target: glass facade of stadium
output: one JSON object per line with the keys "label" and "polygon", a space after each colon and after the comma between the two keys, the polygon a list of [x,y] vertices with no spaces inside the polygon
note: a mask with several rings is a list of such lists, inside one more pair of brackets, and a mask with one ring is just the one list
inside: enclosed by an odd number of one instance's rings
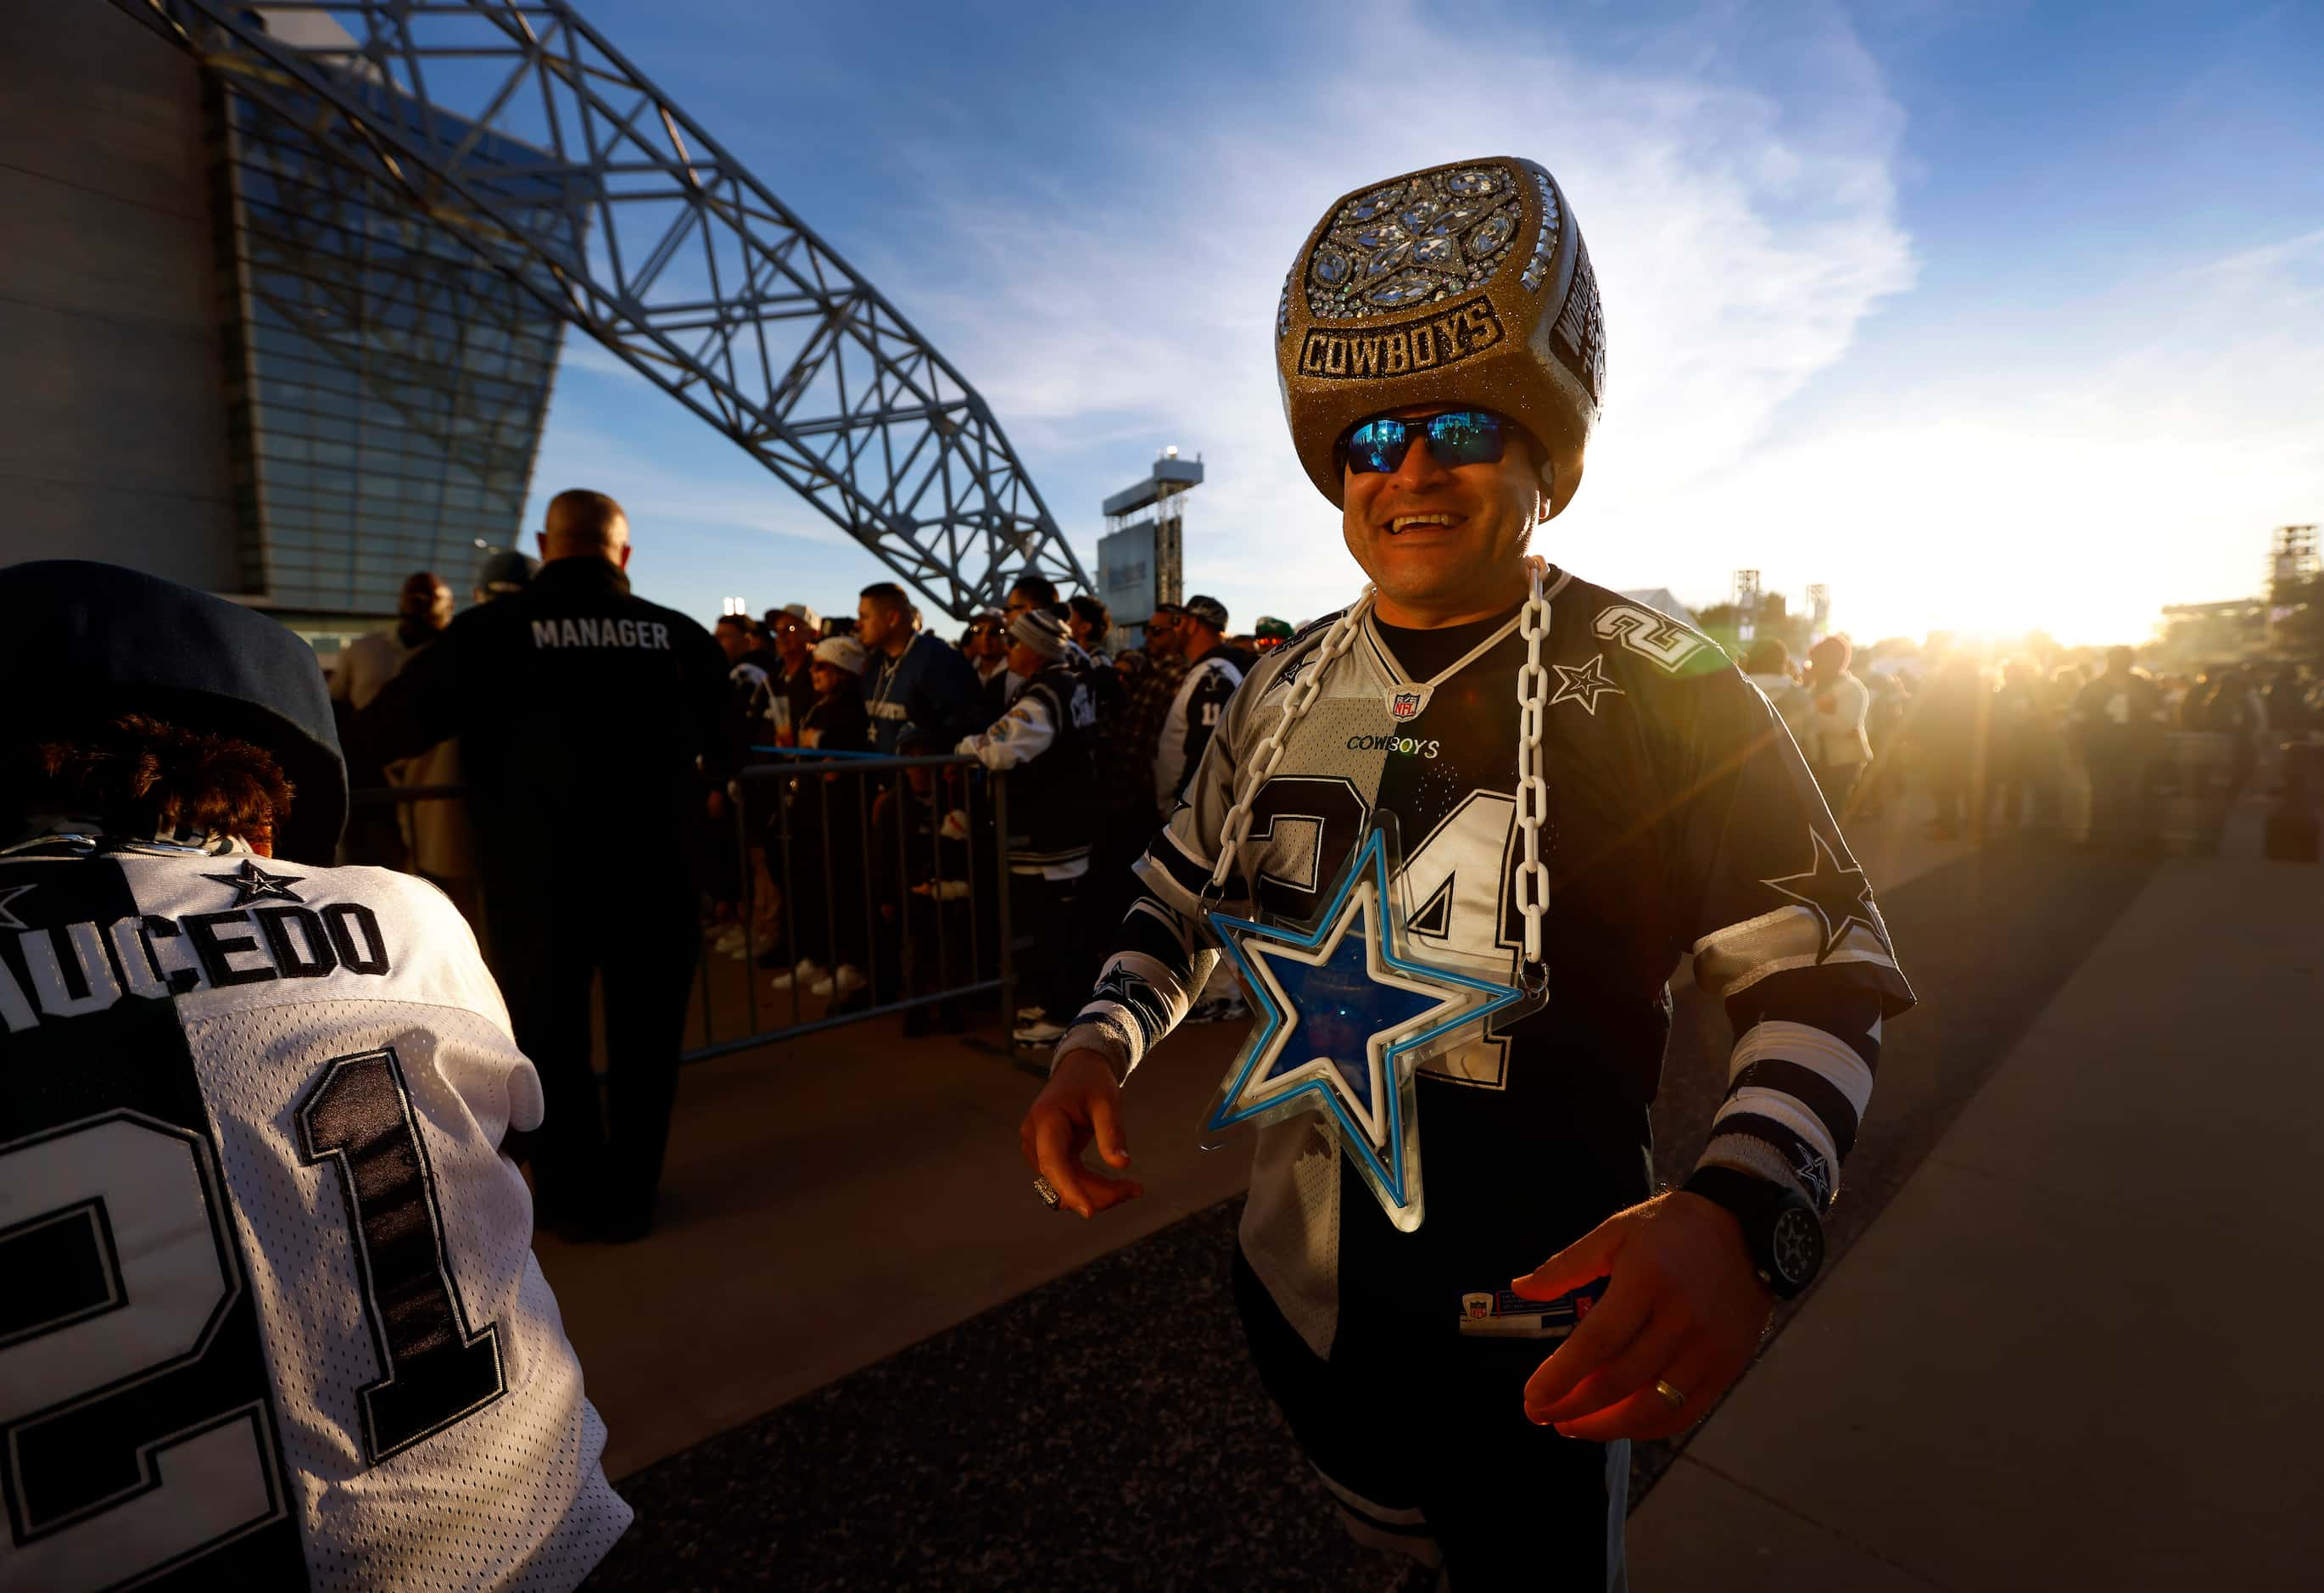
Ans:
{"label": "glass facade of stadium", "polygon": [[[226,89],[208,91],[226,396],[239,589],[327,649],[392,613],[401,580],[423,568],[443,575],[463,605],[486,553],[520,545],[523,509],[552,383],[563,323],[514,281],[490,266],[399,190],[337,163],[298,124]],[[546,159],[534,150],[485,136],[480,151],[506,163],[503,195],[526,198],[525,167]],[[456,142],[475,130],[449,121],[433,131]]]}

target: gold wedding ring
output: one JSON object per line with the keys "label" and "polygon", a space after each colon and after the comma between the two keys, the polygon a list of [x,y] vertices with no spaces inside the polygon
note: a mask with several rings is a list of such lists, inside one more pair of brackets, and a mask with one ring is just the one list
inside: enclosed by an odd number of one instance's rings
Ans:
{"label": "gold wedding ring", "polygon": [[1655,1391],[1674,1409],[1680,1408],[1685,1404],[1687,1396],[1666,1381],[1658,1379],[1655,1385]]}
{"label": "gold wedding ring", "polygon": [[1037,1175],[1033,1183],[1036,1192],[1049,1210],[1056,1211],[1060,1207],[1060,1195],[1046,1175]]}

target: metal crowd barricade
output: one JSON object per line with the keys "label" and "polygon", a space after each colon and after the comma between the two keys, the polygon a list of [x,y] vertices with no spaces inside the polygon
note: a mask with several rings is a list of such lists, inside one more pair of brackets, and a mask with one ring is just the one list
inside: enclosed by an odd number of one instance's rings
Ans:
{"label": "metal crowd barricade", "polygon": [[[763,749],[778,760],[749,765],[737,777],[741,800],[729,802],[735,868],[726,881],[737,897],[743,938],[739,993],[714,944],[721,925],[709,925],[696,968],[699,1042],[682,1054],[683,1063],[702,1062],[845,1025],[996,995],[1003,1029],[1013,1020],[1015,976],[1007,868],[1008,778],[964,754],[912,757]],[[821,950],[815,961],[831,975],[849,961],[866,980],[862,990],[816,997],[795,976],[785,992],[767,988],[759,953],[780,945],[783,968],[796,969],[803,944]],[[463,786],[364,787],[351,794],[356,814],[466,796]],[[927,911],[915,913],[915,803],[910,771],[929,770],[937,797],[925,840]],[[771,887],[778,939],[761,931],[761,889]],[[874,865],[873,845],[894,845],[893,875]],[[489,944],[490,897],[482,898],[480,935]],[[879,835],[881,802],[893,818],[892,837]],[[959,870],[965,879],[946,881],[948,843]],[[891,922],[881,915],[882,884],[895,910]],[[862,917],[852,935],[842,932],[858,908]],[[945,833],[954,813],[961,816],[956,837]]]}
{"label": "metal crowd barricade", "polygon": [[[901,757],[764,748],[779,760],[747,766],[737,778],[742,796],[733,816],[742,883],[744,968],[743,1034],[717,1038],[710,954],[700,961],[703,1044],[686,1054],[685,1062],[704,1060],[833,1027],[997,992],[1004,1023],[1014,1011],[1014,961],[1006,877],[1007,779],[964,754]],[[826,956],[816,960],[835,974],[843,961],[843,892],[861,896],[865,1003],[857,1005],[835,987],[821,1016],[807,1017],[798,979],[788,989],[787,1021],[763,1025],[758,979],[758,872],[752,856],[755,830],[763,841],[770,880],[779,896],[782,946],[792,954],[804,944],[820,944]],[[908,778],[914,769],[929,770],[939,796],[927,836],[929,935],[913,935],[912,841],[904,816],[920,798]],[[876,818],[881,799],[894,815],[896,915],[885,945],[877,895]],[[955,898],[944,896],[945,825],[955,810],[964,815],[964,892]],[[834,835],[852,839],[862,858],[853,881],[840,878],[839,868],[856,861]],[[920,957],[932,949],[936,981],[926,984]],[[954,944],[954,919],[964,926],[966,945]],[[990,875],[977,856],[981,846],[990,848]],[[989,931],[983,908],[989,890],[992,910]],[[801,909],[810,916],[802,936]],[[821,889],[803,892],[802,879]]]}

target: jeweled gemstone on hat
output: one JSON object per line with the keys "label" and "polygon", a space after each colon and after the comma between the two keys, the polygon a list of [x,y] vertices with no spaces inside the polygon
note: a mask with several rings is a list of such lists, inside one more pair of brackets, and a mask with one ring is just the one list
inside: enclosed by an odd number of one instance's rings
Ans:
{"label": "jeweled gemstone on hat", "polygon": [[1319,318],[1362,319],[1370,314],[1443,298],[1488,283],[1514,244],[1520,213],[1511,204],[1520,190],[1511,173],[1489,166],[1410,177],[1372,190],[1341,206],[1310,258],[1309,314]]}
{"label": "jeweled gemstone on hat", "polygon": [[1419,302],[1437,290],[1437,280],[1418,272],[1406,272],[1364,295],[1367,302],[1385,307],[1393,307]]}
{"label": "jeweled gemstone on hat", "polygon": [[1481,257],[1489,254],[1507,244],[1515,230],[1515,216],[1510,212],[1501,211],[1489,217],[1470,235],[1466,247],[1472,256]]}

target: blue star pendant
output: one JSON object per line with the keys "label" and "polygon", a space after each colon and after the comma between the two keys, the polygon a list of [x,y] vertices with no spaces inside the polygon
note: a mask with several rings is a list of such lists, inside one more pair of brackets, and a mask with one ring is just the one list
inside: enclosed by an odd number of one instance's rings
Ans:
{"label": "blue star pendant", "polygon": [[1322,1115],[1396,1227],[1408,1233],[1422,1225],[1424,1208],[1416,1107],[1416,1075],[1422,1061],[1482,1036],[1489,1022],[1518,1017],[1540,1001],[1517,986],[1416,960],[1406,949],[1404,913],[1390,883],[1401,875],[1391,815],[1380,815],[1352,851],[1323,911],[1313,921],[1289,925],[1210,913],[1208,922],[1253,1002],[1258,1018],[1204,1118],[1204,1145],[1215,1149],[1231,1131],[1313,1110]]}

